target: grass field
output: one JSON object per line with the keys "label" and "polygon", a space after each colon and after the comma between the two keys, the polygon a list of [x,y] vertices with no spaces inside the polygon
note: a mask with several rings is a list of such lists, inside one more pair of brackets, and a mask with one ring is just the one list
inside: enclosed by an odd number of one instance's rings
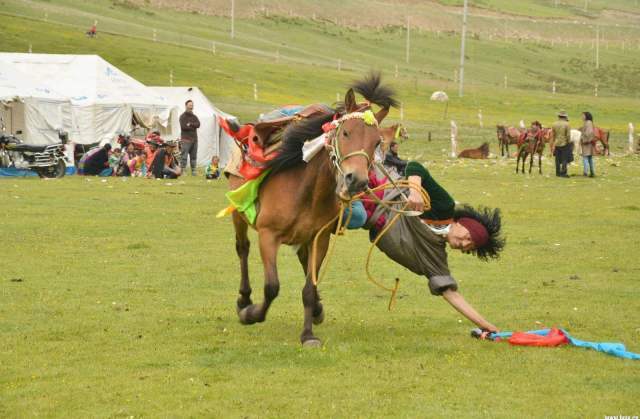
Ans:
{"label": "grass field", "polygon": [[[4,215],[0,221],[4,245],[0,274],[0,417],[51,416],[94,417],[190,416],[195,417],[381,417],[440,417],[446,415],[480,417],[599,417],[610,414],[638,414],[639,364],[580,349],[519,348],[503,343],[479,342],[467,337],[471,326],[439,298],[430,296],[424,281],[376,253],[373,270],[382,279],[401,278],[400,298],[394,312],[386,312],[387,296],[364,279],[364,258],[368,243],[365,232],[353,232],[340,240],[321,289],[327,315],[325,324],[315,329],[325,344],[320,350],[301,350],[298,341],[302,318],[300,295],[303,279],[295,255],[285,247],[279,257],[281,292],[265,324],[246,327],[239,325],[234,308],[239,278],[230,221],[213,218],[216,211],[224,205],[224,183],[191,178],[175,181],[72,178],[57,180],[17,179],[0,182],[0,199]],[[502,207],[508,245],[500,261],[485,264],[470,256],[450,252],[450,264],[465,296],[504,331],[557,325],[586,340],[625,342],[632,351],[640,351],[637,239],[640,185],[637,158],[597,159],[597,179],[548,177],[553,167],[546,161],[543,176],[513,175],[513,161],[451,162],[441,157],[439,145],[405,142],[405,153],[425,153],[432,171],[459,201]],[[254,250],[250,264],[254,288],[259,296],[262,280],[260,259]]]}
{"label": "grass field", "polygon": [[[325,345],[319,350],[303,350],[297,342],[302,325],[302,273],[293,251],[283,247],[278,261],[282,288],[265,324],[241,327],[234,312],[239,279],[231,222],[213,218],[224,202],[225,183],[188,177],[175,181],[68,178],[58,180],[14,179],[0,181],[0,231],[5,245],[0,260],[0,417],[445,417],[595,417],[640,414],[640,365],[579,348],[523,348],[469,339],[470,325],[439,298],[430,296],[425,281],[376,253],[373,272],[388,281],[401,277],[400,297],[393,313],[386,310],[388,296],[365,280],[364,261],[369,242],[364,231],[351,232],[339,241],[321,289],[327,316],[324,324],[315,330]],[[175,85],[197,85],[222,109],[245,120],[285,103],[333,102],[347,84],[373,67],[397,88],[411,140],[401,145],[401,156],[422,161],[458,201],[502,208],[508,245],[501,260],[485,264],[465,255],[450,253],[450,265],[464,296],[489,319],[504,330],[524,330],[558,325],[584,340],[625,342],[631,351],[640,352],[639,244],[640,185],[638,156],[624,156],[627,122],[639,123],[639,81],[636,30],[623,26],[636,18],[634,0],[593,0],[581,19],[603,18],[611,45],[602,46],[600,71],[593,70],[593,50],[548,42],[487,39],[487,33],[529,25],[518,18],[564,18],[577,12],[584,3],[578,0],[522,2],[524,10],[505,0],[482,0],[480,9],[486,16],[473,16],[468,47],[466,96],[458,99],[452,74],[459,60],[458,35],[414,30],[410,64],[404,64],[404,33],[397,24],[379,30],[296,17],[283,13],[237,20],[237,40],[229,40],[227,18],[136,6],[133,1],[81,0],[34,1],[0,0],[0,51],[61,53],[98,54],[147,85],[167,85],[172,70]],[[556,179],[549,158],[543,162],[543,175],[514,175],[514,160],[456,161],[447,160],[449,118],[460,124],[460,149],[489,141],[497,154],[494,124],[540,119],[547,126],[561,107],[569,112],[575,127],[579,111],[592,110],[599,126],[612,129],[612,158],[596,158],[597,178]],[[257,300],[262,286],[262,269],[254,233],[250,268]],[[443,104],[428,101],[433,90],[446,89],[451,96],[446,119]],[[87,39],[81,33],[99,16],[99,38]],[[331,1],[353,11],[369,4],[359,0]],[[445,31],[455,11],[432,18]],[[535,26],[540,36],[550,35],[550,22]],[[429,18],[429,6],[413,2],[423,18]],[[306,0],[299,3],[309,12],[319,5]],[[485,128],[478,128],[478,109],[483,112]],[[253,101],[253,83],[259,84],[259,100]],[[600,82],[600,97],[593,97],[594,82]],[[629,40],[626,51],[612,41]],[[399,121],[400,111],[393,110],[389,120]],[[460,0],[442,0],[440,4],[459,5]],[[151,40],[153,25],[158,27],[156,43]],[[286,3],[267,0],[269,8]],[[581,168],[573,165],[571,173],[579,176]],[[559,94],[550,94],[555,79]],[[509,12],[495,19],[496,9]],[[505,73],[510,87],[502,88]]]}

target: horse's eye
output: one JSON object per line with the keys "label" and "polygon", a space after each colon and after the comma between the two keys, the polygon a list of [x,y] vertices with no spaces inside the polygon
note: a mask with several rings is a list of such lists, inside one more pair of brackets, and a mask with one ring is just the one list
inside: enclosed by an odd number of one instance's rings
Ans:
{"label": "horse's eye", "polygon": [[343,132],[343,136],[347,138],[349,137],[349,133],[345,130]]}

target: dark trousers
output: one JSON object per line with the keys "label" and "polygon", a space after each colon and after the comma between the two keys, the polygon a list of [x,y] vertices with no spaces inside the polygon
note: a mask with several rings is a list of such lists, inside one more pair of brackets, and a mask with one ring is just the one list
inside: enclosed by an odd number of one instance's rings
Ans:
{"label": "dark trousers", "polygon": [[186,169],[188,160],[190,160],[191,170],[194,171],[196,170],[197,154],[197,147],[198,145],[196,141],[182,141],[180,145],[181,149],[181,160],[180,164],[182,169]]}
{"label": "dark trousers", "polygon": [[555,158],[556,176],[562,176],[567,175],[568,153],[570,149],[568,145],[564,146],[560,146],[556,147],[554,152]]}

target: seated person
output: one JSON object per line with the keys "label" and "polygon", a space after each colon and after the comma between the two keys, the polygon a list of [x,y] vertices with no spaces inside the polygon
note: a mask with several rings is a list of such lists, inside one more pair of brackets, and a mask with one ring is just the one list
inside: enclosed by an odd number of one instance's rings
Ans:
{"label": "seated person", "polygon": [[218,179],[220,175],[219,164],[219,160],[218,156],[213,156],[210,164],[206,167],[205,171],[205,175],[206,179],[212,180],[214,179]]}
{"label": "seated person", "polygon": [[109,156],[109,166],[112,170],[113,171],[113,175],[115,176],[118,168],[119,167],[122,156],[121,150],[120,148],[116,148],[114,149],[113,149]]}
{"label": "seated person", "polygon": [[167,141],[163,147],[159,147],[155,154],[151,165],[148,169],[148,171],[152,177],[157,178],[177,179],[181,174],[181,169],[177,162],[174,154],[177,144],[174,142]]}
{"label": "seated person", "polygon": [[399,177],[403,175],[405,171],[407,165],[407,161],[399,158],[398,153],[399,144],[393,140],[390,145],[389,151],[385,155],[384,163],[385,168],[394,176]]}
{"label": "seated person", "polygon": [[85,175],[102,176],[110,176],[112,172],[111,168],[109,166],[109,153],[111,149],[111,145],[107,143],[97,151],[89,156],[84,162],[84,168],[83,170]]}

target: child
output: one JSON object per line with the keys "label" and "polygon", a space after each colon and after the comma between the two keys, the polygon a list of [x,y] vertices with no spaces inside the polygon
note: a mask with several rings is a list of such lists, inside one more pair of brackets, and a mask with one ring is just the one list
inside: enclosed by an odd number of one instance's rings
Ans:
{"label": "child", "polygon": [[205,175],[206,179],[218,179],[220,175],[219,164],[219,157],[217,156],[213,156],[210,165],[207,166],[205,170]]}
{"label": "child", "polygon": [[115,177],[121,158],[121,150],[120,148],[116,148],[110,153],[108,161],[109,167],[113,170],[113,174]]}

